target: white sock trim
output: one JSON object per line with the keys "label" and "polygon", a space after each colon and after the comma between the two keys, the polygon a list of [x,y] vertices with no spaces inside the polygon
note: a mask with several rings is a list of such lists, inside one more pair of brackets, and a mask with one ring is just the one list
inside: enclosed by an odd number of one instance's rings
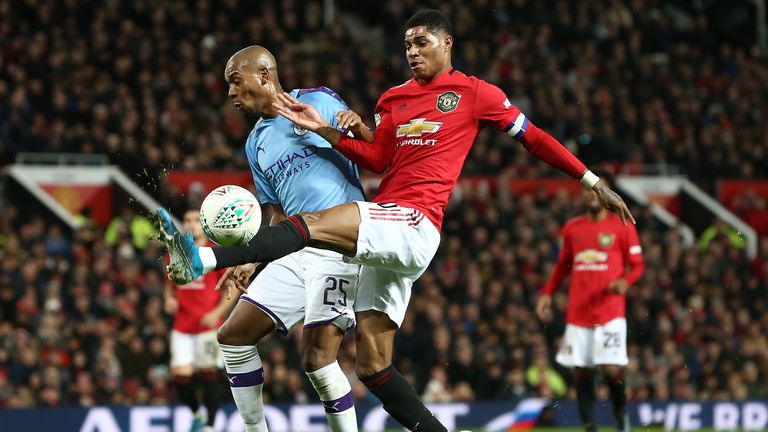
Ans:
{"label": "white sock trim", "polygon": [[311,382],[315,388],[321,400],[325,401],[338,399],[345,395],[351,391],[351,386],[349,382],[340,367],[337,361],[315,371],[306,373]]}
{"label": "white sock trim", "polygon": [[227,373],[238,374],[251,372],[262,368],[262,363],[256,345],[244,346],[236,346],[223,344],[219,344]]}

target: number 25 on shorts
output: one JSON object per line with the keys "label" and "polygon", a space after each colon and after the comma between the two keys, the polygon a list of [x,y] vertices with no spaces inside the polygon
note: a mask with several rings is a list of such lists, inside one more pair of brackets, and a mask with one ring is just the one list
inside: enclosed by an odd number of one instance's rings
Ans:
{"label": "number 25 on shorts", "polygon": [[[326,286],[324,292],[324,299],[323,303],[326,305],[334,306],[338,305],[343,307],[347,307],[347,294],[344,288],[350,285],[349,280],[328,276],[325,281]],[[329,294],[338,289],[340,293],[338,301],[329,300]]]}

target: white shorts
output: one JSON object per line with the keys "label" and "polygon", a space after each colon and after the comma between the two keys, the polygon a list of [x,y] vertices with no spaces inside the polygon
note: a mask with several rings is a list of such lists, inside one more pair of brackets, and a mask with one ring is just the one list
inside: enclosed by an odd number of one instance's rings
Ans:
{"label": "white shorts", "polygon": [[358,295],[354,311],[376,310],[387,314],[394,323],[401,326],[411,295],[412,284],[426,271],[440,244],[440,234],[429,219],[418,210],[391,204],[383,204],[356,201],[362,218],[359,228],[356,256],[351,258],[345,257],[346,261],[363,265],[360,272]]}
{"label": "white shorts", "polygon": [[240,297],[240,301],[245,301],[257,307],[271,317],[278,332],[285,334],[297,323],[303,319],[305,328],[332,323],[345,332],[355,326],[354,307],[356,300],[360,265],[345,263],[340,253],[313,248],[306,248],[269,263],[256,277],[249,287],[248,292]]}
{"label": "white shorts", "polygon": [[172,330],[170,340],[171,359],[170,363],[172,368],[193,364],[194,369],[199,369],[222,368],[224,367],[217,340],[217,331],[216,329],[197,334],[193,334],[183,333],[176,330]]}
{"label": "white shorts", "polygon": [[625,318],[616,318],[603,325],[592,327],[586,327],[567,324],[565,332],[560,349],[556,357],[557,362],[566,367],[574,367],[591,368],[597,365],[617,365],[624,366],[628,365],[627,344],[627,327]]}

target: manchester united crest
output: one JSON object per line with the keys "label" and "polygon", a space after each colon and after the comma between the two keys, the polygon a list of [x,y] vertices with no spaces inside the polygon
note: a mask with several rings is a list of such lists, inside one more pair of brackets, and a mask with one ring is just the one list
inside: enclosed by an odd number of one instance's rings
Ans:
{"label": "manchester united crest", "polygon": [[613,243],[614,241],[615,235],[611,233],[599,233],[598,236],[598,242],[601,247],[606,248],[610,247]]}
{"label": "manchester united crest", "polygon": [[439,95],[436,106],[438,110],[444,113],[448,113],[453,111],[457,108],[461,95],[458,94],[452,91],[448,91],[443,93]]}

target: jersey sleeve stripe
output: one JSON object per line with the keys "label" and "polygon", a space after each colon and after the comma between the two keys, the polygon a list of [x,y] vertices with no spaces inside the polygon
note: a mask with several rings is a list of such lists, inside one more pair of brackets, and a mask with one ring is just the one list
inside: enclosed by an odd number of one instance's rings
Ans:
{"label": "jersey sleeve stripe", "polygon": [[329,88],[324,86],[318,87],[298,90],[296,98],[298,99],[299,97],[316,92],[321,92],[326,94],[332,97],[338,101],[346,105],[342,98],[335,92]]}
{"label": "jersey sleeve stripe", "polygon": [[642,253],[641,252],[641,246],[639,245],[634,245],[629,248],[629,253],[633,255]]}
{"label": "jersey sleeve stripe", "polygon": [[529,123],[529,121],[526,116],[522,113],[520,113],[515,120],[507,129],[506,133],[512,136],[517,139],[521,138],[524,135]]}

